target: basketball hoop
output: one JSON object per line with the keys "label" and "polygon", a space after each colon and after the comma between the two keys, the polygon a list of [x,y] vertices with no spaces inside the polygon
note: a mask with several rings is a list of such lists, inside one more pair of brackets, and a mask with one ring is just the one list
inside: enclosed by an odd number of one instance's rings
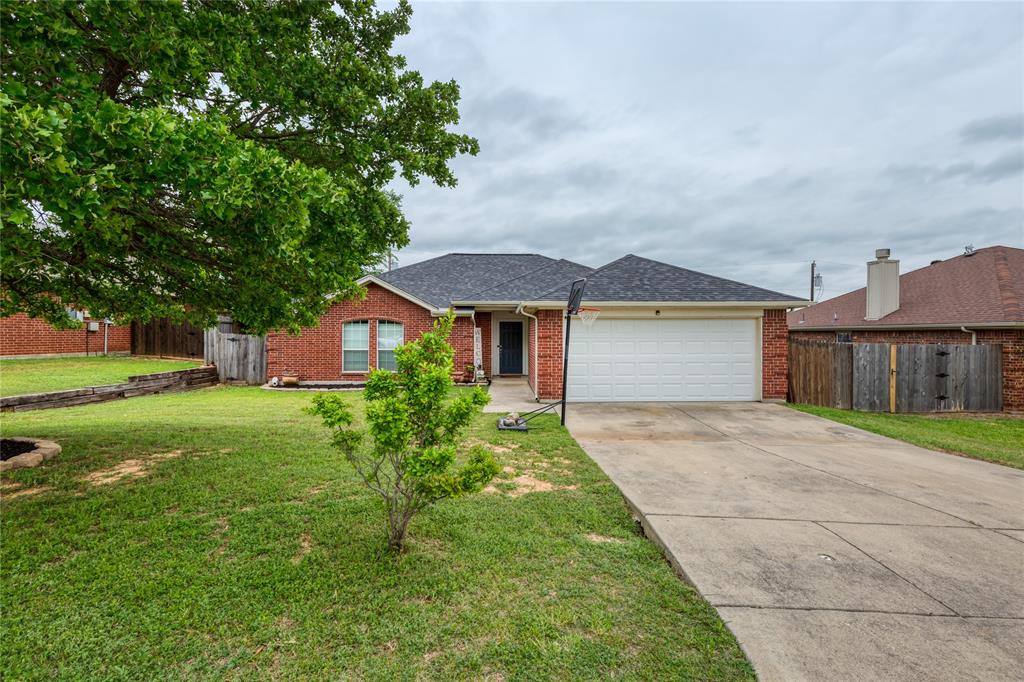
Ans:
{"label": "basketball hoop", "polygon": [[581,321],[589,328],[597,319],[600,313],[600,308],[590,307],[580,307],[577,313]]}

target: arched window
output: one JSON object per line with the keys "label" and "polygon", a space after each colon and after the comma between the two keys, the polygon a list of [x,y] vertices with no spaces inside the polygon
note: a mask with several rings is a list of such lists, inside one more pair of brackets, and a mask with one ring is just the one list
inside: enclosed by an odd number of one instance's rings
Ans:
{"label": "arched window", "polygon": [[368,363],[369,337],[369,322],[365,320],[348,322],[344,324],[342,334],[343,372],[367,372],[369,368]]}
{"label": "arched window", "polygon": [[377,326],[377,368],[392,371],[397,371],[394,354],[394,349],[404,343],[404,326],[401,322],[383,321],[378,321]]}

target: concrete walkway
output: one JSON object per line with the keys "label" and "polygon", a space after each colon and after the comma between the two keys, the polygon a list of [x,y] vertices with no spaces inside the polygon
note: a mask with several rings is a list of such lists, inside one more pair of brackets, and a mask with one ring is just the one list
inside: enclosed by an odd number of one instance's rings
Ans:
{"label": "concrete walkway", "polygon": [[716,404],[570,404],[567,424],[577,441],[619,486],[652,539],[661,544],[672,564],[713,604],[736,635],[762,680],[1024,680],[1024,471],[926,450],[776,405],[752,403]]}
{"label": "concrete walkway", "polygon": [[[483,412],[507,414],[513,412],[522,414],[543,406],[548,401],[542,402],[537,401],[525,377],[496,377],[492,381],[489,391],[491,402],[484,408]],[[559,408],[555,408],[551,413],[560,414]]]}

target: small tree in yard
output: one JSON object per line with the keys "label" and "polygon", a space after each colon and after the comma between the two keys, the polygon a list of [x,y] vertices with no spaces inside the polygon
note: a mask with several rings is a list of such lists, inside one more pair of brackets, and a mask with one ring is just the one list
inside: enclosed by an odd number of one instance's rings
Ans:
{"label": "small tree in yard", "polygon": [[374,370],[370,375],[365,389],[366,417],[373,442],[369,448],[363,447],[363,433],[351,428],[353,416],[339,395],[318,394],[308,411],[322,417],[324,424],[333,430],[333,444],[342,451],[367,486],[382,496],[386,505],[389,549],[402,551],[409,522],[417,513],[438,500],[478,492],[498,473],[498,467],[491,453],[479,446],[472,448],[465,463],[456,468],[460,434],[474,416],[476,409],[489,401],[489,396],[480,388],[459,391],[459,395],[450,401],[454,352],[447,340],[454,324],[454,315],[450,313],[435,324],[433,331],[395,350],[396,372]]}

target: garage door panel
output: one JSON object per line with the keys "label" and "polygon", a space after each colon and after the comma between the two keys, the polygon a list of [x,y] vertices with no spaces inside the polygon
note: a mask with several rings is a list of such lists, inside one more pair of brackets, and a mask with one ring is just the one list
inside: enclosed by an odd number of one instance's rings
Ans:
{"label": "garage door panel", "polygon": [[570,352],[569,399],[578,401],[751,400],[755,398],[756,337],[757,323],[754,319],[725,320],[707,319],[665,320],[634,320],[601,318],[589,326],[574,327]]}

